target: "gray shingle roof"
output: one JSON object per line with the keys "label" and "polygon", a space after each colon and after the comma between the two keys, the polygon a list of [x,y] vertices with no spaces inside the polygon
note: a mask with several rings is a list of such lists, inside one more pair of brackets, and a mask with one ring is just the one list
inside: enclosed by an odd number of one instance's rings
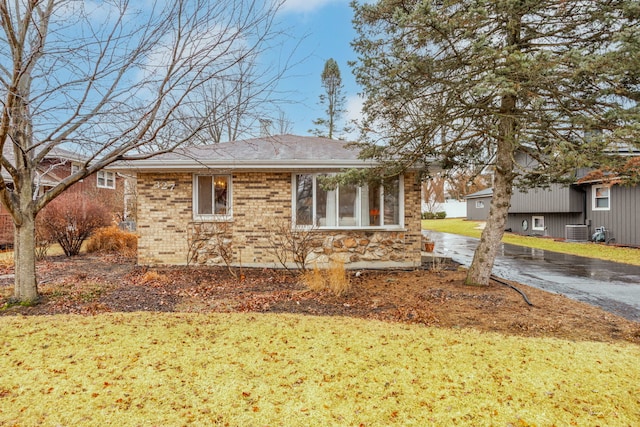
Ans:
{"label": "gray shingle roof", "polygon": [[487,188],[471,194],[465,196],[466,199],[483,197],[492,196],[493,192],[493,188]]}
{"label": "gray shingle roof", "polygon": [[358,158],[359,150],[346,147],[346,142],[326,138],[307,136],[297,136],[288,134],[201,146],[181,147],[172,152],[156,156],[149,159],[124,162],[118,162],[118,166],[124,169],[145,170],[169,170],[215,168],[246,169],[288,169],[361,167],[374,164],[369,160],[362,160]]}

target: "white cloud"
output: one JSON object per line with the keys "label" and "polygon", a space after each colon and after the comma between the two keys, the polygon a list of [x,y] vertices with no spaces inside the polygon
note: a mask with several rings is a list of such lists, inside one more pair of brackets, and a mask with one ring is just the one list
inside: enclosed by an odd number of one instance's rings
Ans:
{"label": "white cloud", "polygon": [[346,104],[346,112],[345,116],[346,120],[350,122],[354,120],[359,121],[361,120],[362,116],[363,98],[358,95],[352,95],[347,97]]}
{"label": "white cloud", "polygon": [[[346,102],[346,111],[344,119],[350,126],[353,121],[360,122],[363,116],[362,112],[363,102],[364,100],[358,95],[352,95],[347,97]],[[359,134],[359,130],[354,128],[346,138],[350,140],[354,140],[358,138]]]}

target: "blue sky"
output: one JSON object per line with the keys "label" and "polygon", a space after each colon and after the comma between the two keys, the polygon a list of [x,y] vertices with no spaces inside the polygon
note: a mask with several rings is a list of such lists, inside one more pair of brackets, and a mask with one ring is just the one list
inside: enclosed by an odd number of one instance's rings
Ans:
{"label": "blue sky", "polygon": [[291,30],[292,37],[297,41],[301,40],[294,57],[301,62],[288,71],[289,76],[280,83],[280,89],[287,91],[294,103],[283,107],[287,118],[293,122],[293,134],[307,135],[309,129],[313,128],[313,120],[324,116],[323,108],[319,103],[319,97],[323,90],[321,83],[321,74],[326,60],[332,58],[336,60],[340,69],[343,82],[343,94],[347,97],[348,118],[355,118],[359,116],[360,106],[358,95],[359,89],[355,83],[355,79],[347,62],[356,58],[350,44],[356,35],[352,25],[353,12],[349,4],[350,0],[286,0],[280,14],[282,26]]}

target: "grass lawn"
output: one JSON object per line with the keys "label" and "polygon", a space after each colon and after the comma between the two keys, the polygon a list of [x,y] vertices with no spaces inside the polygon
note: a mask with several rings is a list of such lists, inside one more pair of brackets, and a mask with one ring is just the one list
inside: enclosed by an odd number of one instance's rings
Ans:
{"label": "grass lawn", "polygon": [[68,315],[60,316],[0,317],[0,425],[38,426],[153,425],[310,426],[331,425],[399,426],[486,425],[640,425],[640,347],[633,345],[509,337],[470,330],[456,330],[333,317],[313,317],[267,314],[199,314],[121,313],[87,317]]}
{"label": "grass lawn", "polygon": [[[505,244],[506,243],[563,253],[624,263],[636,265],[640,265],[640,249],[634,248],[626,248],[588,242],[586,243],[581,243],[557,241],[553,239],[536,237],[522,236],[506,232],[502,240]],[[479,238],[482,231],[481,227],[483,223],[482,221],[469,221],[464,219],[455,218],[451,219],[431,220],[422,220],[422,229],[444,232]]]}

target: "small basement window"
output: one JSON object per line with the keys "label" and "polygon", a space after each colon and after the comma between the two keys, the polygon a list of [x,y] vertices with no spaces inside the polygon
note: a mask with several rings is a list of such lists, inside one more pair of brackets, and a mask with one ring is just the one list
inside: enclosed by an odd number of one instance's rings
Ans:
{"label": "small basement window", "polygon": [[544,231],[545,229],[544,216],[533,216],[532,219],[532,230],[539,231]]}

